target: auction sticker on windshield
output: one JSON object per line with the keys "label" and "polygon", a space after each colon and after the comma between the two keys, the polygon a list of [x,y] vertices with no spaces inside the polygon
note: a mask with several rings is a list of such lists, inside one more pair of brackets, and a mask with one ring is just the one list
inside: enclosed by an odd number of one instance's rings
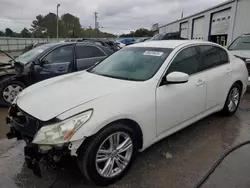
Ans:
{"label": "auction sticker on windshield", "polygon": [[160,57],[161,56],[163,55],[163,52],[151,51],[145,51],[143,55],[156,56]]}

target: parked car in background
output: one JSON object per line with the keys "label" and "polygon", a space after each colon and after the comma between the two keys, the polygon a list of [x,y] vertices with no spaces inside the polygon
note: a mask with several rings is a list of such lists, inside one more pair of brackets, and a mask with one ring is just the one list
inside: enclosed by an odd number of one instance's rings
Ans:
{"label": "parked car in background", "polygon": [[119,45],[118,45],[114,42],[110,40],[106,39],[96,38],[97,39],[93,38],[84,38],[83,37],[82,42],[87,42],[94,43],[98,45],[103,46],[110,49],[111,50],[115,52],[116,51],[120,49],[121,49]]}
{"label": "parked car in background", "polygon": [[140,38],[135,41],[135,43],[143,42],[149,39],[150,38],[145,37],[147,38]]}
{"label": "parked car in background", "polygon": [[250,85],[250,34],[246,34],[242,35],[237,38],[229,45],[228,50],[232,52],[235,56],[242,59],[246,64],[248,71],[249,74],[248,85]]}
{"label": "parked car in background", "polygon": [[125,39],[121,39],[120,42],[126,45],[129,45],[134,44],[135,40],[133,39],[127,38],[123,38]]}
{"label": "parked car in background", "polygon": [[14,60],[19,67],[15,66],[13,62],[7,64],[3,64],[0,68],[1,73],[0,76],[0,91],[1,99],[0,97],[1,104],[8,105],[12,102],[19,93],[26,87],[42,80],[68,73],[83,70],[93,66],[96,62],[100,61],[108,56],[114,52],[109,49],[92,43],[52,43],[39,46],[21,55]]}
{"label": "parked car in background", "polygon": [[43,45],[47,43],[45,42],[37,42],[39,43],[34,43],[27,46],[26,46],[22,52],[23,53],[24,53],[32,49],[41,45]]}
{"label": "parked car in background", "polygon": [[172,33],[162,34],[158,34],[154,35],[151,39],[148,40],[185,40],[185,39],[181,37],[179,32],[176,32]]}
{"label": "parked car in background", "polygon": [[120,42],[121,41],[115,41],[116,45],[117,45],[121,48],[124,48],[126,45],[125,44]]}
{"label": "parked car in background", "polygon": [[[220,111],[228,116],[234,115],[247,86],[248,74],[244,62],[240,59],[235,57],[226,49],[214,43],[198,41],[171,40],[167,41],[151,41],[144,43],[139,43],[129,46],[118,51],[86,71],[76,73],[53,78],[36,84],[26,89],[17,97],[9,111],[7,122],[11,128],[8,138],[26,139],[25,156],[30,168],[39,176],[41,161],[45,160],[53,164],[66,155],[76,156],[80,170],[87,179],[100,185],[108,185],[120,179],[127,171],[136,157],[138,152],[144,150],[153,144],[162,139],[213,113]],[[50,160],[46,160],[48,156]]]}

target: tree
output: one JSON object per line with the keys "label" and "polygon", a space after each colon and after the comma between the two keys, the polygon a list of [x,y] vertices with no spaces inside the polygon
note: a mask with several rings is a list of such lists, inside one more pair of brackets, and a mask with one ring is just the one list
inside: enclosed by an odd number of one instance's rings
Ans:
{"label": "tree", "polygon": [[[96,36],[98,32],[98,37],[114,37],[114,35],[109,33],[101,32],[100,30],[96,30],[91,28],[81,28],[80,22],[79,18],[71,14],[67,13],[63,15],[62,15],[60,19],[58,21],[59,33],[59,37],[75,37],[73,38],[80,37],[96,37]],[[32,28],[30,29],[32,37],[48,37],[55,38],[57,35],[57,17],[58,16],[53,13],[49,13],[45,16],[41,15],[37,15],[35,20],[33,20],[31,26]],[[27,33],[26,30],[21,34],[22,36],[25,32],[25,37]]]}
{"label": "tree", "polygon": [[6,28],[5,31],[5,36],[11,37],[12,35],[13,37],[13,32],[10,28]]}
{"label": "tree", "polygon": [[45,28],[48,35],[48,37],[55,38],[57,34],[57,26],[56,28],[57,22],[57,15],[53,13],[47,13],[49,14],[45,15],[43,21],[40,23],[43,28]]}
{"label": "tree", "polygon": [[25,38],[31,37],[31,34],[27,28],[23,28],[23,29],[20,34],[22,38],[23,37],[27,37]]}
{"label": "tree", "polygon": [[137,37],[150,37],[154,35],[154,32],[150,30],[143,28],[139,28],[141,29],[137,29],[134,33],[134,36]]}
{"label": "tree", "polygon": [[64,28],[63,31],[64,36],[66,34],[70,34],[70,37],[76,37],[80,36],[81,31],[81,27],[79,18],[72,15],[68,13],[67,13],[61,16],[61,18],[62,24]]}
{"label": "tree", "polygon": [[50,38],[56,37],[56,24],[57,18],[56,14],[52,13],[48,13],[48,14],[44,16],[40,15],[36,16],[36,20],[33,20],[30,31],[32,31],[33,36],[36,37],[52,37]]}
{"label": "tree", "polygon": [[134,33],[134,31],[130,31],[130,33],[128,34],[123,34],[119,36],[121,37],[150,37],[154,35],[154,32],[150,30],[143,28],[139,28],[141,29],[137,29]]}
{"label": "tree", "polygon": [[6,34],[2,31],[0,31],[0,36],[4,36]]}

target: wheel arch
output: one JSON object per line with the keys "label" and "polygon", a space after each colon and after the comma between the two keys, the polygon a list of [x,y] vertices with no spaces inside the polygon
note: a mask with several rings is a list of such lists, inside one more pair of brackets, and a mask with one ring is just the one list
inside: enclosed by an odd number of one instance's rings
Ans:
{"label": "wheel arch", "polygon": [[131,119],[126,118],[122,118],[113,121],[107,124],[99,130],[94,134],[86,138],[81,145],[77,150],[76,152],[77,154],[80,150],[80,148],[84,148],[86,143],[87,145],[93,138],[94,137],[99,133],[108,127],[118,123],[120,123],[124,125],[129,127],[130,128],[135,132],[137,140],[139,144],[139,149],[142,149],[143,147],[143,133],[141,128],[139,124],[135,121]]}
{"label": "wheel arch", "polygon": [[234,82],[233,85],[236,84],[238,84],[240,87],[240,91],[242,95],[243,89],[243,82],[240,80],[238,80]]}

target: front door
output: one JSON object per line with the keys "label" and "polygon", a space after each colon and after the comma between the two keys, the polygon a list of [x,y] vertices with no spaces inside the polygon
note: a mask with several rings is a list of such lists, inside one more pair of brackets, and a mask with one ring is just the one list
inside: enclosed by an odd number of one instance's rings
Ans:
{"label": "front door", "polygon": [[157,121],[157,133],[158,135],[176,126],[176,128],[183,123],[185,124],[186,121],[191,120],[201,114],[205,111],[206,97],[206,83],[205,76],[203,72],[201,72],[201,62],[195,47],[189,47],[184,49],[180,52],[176,56],[168,69],[166,75],[170,73],[175,71],[187,73],[190,77],[187,83],[177,84],[163,84],[159,86],[156,90],[156,101],[157,107],[156,111]]}
{"label": "front door", "polygon": [[41,65],[35,65],[34,68],[35,73],[34,77],[36,78],[36,81],[40,81],[46,79],[64,74],[65,74],[72,71],[71,70],[73,66],[74,61],[73,54],[73,45],[68,45],[60,47],[59,47],[48,53],[45,57],[41,59],[40,64]]}

